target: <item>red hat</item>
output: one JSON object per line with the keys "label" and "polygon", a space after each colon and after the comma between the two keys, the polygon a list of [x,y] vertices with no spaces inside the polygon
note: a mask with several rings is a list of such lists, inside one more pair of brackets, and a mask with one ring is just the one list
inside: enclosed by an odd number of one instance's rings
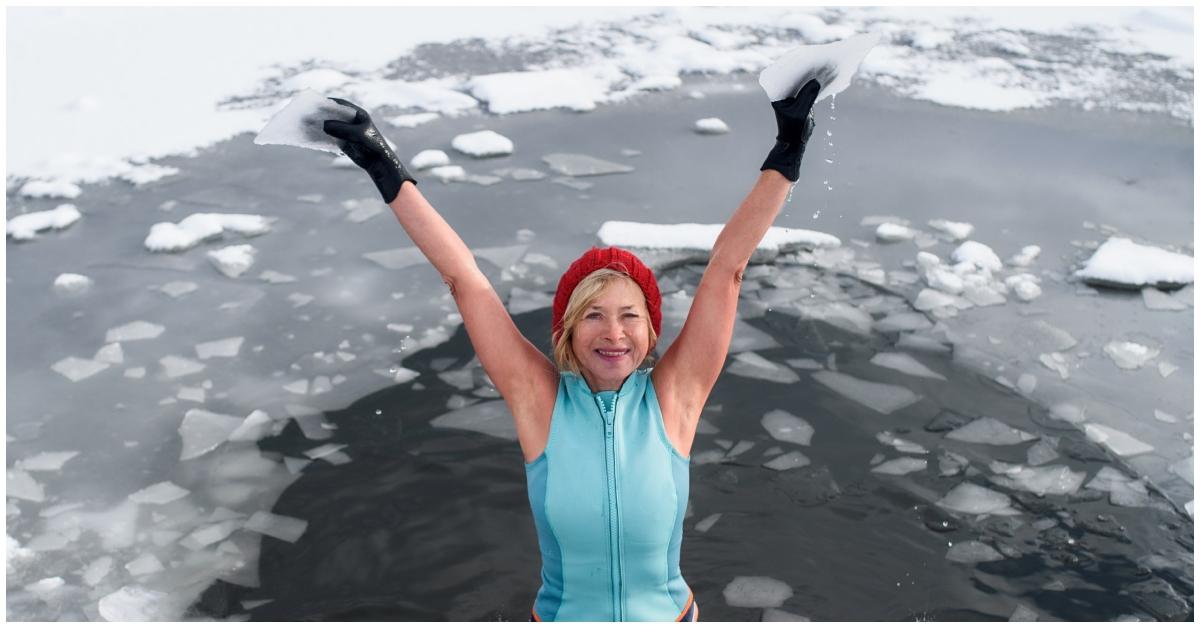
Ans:
{"label": "red hat", "polygon": [[561,277],[553,302],[552,334],[555,341],[562,332],[563,319],[568,302],[576,286],[591,273],[602,268],[610,268],[627,274],[640,288],[645,298],[652,326],[656,335],[661,335],[661,295],[653,272],[631,252],[617,247],[599,248],[593,247],[572,263]]}

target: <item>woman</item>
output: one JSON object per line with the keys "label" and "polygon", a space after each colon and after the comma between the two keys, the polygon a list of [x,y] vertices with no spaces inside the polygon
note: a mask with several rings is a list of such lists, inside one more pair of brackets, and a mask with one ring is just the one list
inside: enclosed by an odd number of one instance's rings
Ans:
{"label": "woman", "polygon": [[450,288],[479,361],[510,408],[526,466],[528,489],[542,556],[542,583],[532,610],[531,620],[624,620],[697,621],[699,608],[679,569],[679,553],[688,494],[688,457],[702,408],[724,364],[733,329],[742,274],[751,255],[780,210],[797,175],[806,143],[813,129],[811,110],[820,88],[814,79],[786,99],[772,103],[778,126],[777,142],[762,166],[760,178],[717,238],[682,331],[654,368],[638,369],[654,349],[661,330],[661,299],[653,273],[634,255],[618,248],[592,249],[572,263],[559,282],[553,305],[554,363],[522,336],[465,244],[419,192],[415,182],[361,107],[340,99],[333,99],[358,111],[352,122],[325,120],[324,128],[354,162],[367,171],[403,227]]}

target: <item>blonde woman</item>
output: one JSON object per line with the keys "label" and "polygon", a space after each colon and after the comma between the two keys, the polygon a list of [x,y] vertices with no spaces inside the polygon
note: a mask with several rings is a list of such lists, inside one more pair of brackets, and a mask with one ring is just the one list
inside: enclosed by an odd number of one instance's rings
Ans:
{"label": "blonde woman", "polygon": [[424,198],[413,180],[361,107],[340,99],[333,100],[358,110],[354,121],[326,121],[323,126],[354,162],[367,171],[407,233],[442,276],[454,298],[479,361],[511,410],[525,463],[529,496],[542,556],[542,583],[532,607],[531,620],[650,621],[697,621],[698,605],[678,566],[689,485],[689,454],[702,408],[723,367],[734,326],[741,277],[751,255],[780,210],[797,175],[805,146],[812,129],[811,110],[820,86],[811,80],[791,97],[773,103],[779,132],[759,179],[718,236],[680,335],[651,369],[645,364],[661,332],[661,299],[654,275],[634,254],[615,247],[589,250],[572,263],[559,282],[553,304],[553,362],[522,336],[463,241]]}

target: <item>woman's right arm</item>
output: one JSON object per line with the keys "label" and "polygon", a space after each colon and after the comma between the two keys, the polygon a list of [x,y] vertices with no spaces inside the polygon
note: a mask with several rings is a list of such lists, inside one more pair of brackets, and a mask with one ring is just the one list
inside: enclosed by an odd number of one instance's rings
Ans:
{"label": "woman's right arm", "polygon": [[406,232],[439,273],[451,290],[476,353],[484,369],[508,404],[514,416],[519,439],[526,454],[539,452],[544,445],[557,388],[558,374],[554,364],[520,333],[489,281],[479,269],[469,248],[419,191],[414,180],[374,126],[365,110],[347,101],[335,99],[338,103],[355,109],[357,114],[351,122],[328,120],[324,122],[324,131],[336,139],[346,154],[368,173]]}

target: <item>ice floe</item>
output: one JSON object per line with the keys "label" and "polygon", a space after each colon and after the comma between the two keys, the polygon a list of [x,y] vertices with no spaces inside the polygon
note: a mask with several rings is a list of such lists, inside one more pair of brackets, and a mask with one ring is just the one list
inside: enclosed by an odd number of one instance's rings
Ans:
{"label": "ice floe", "polygon": [[1157,247],[1137,244],[1126,238],[1109,237],[1073,275],[1089,284],[1130,289],[1139,289],[1144,285],[1163,287],[1179,286],[1192,283],[1194,279],[1194,257],[1171,252]]}
{"label": "ice floe", "polygon": [[198,283],[187,281],[173,281],[162,285],[157,289],[173,298],[177,298],[194,291],[198,288]]}
{"label": "ice floe", "polygon": [[1126,507],[1142,507],[1149,504],[1149,496],[1145,483],[1141,480],[1127,477],[1121,472],[1109,466],[1101,468],[1093,478],[1086,484],[1085,488],[1101,491],[1109,494],[1109,501],[1114,505]]}
{"label": "ice floe", "polygon": [[[619,221],[605,221],[597,232],[597,236],[604,245],[632,248],[659,249],[677,249],[710,252],[719,234],[725,225],[685,223],[675,224],[660,224]],[[816,231],[770,227],[756,248],[760,251],[775,253],[806,247],[820,247],[835,248],[841,246],[841,241],[834,236]]]}
{"label": "ice floe", "polygon": [[1037,436],[1010,426],[994,418],[985,416],[974,420],[967,424],[949,432],[944,436],[949,439],[972,443],[995,445],[1012,445],[1035,440]]}
{"label": "ice floe", "polygon": [[397,270],[425,263],[426,259],[423,253],[416,246],[410,247],[377,251],[363,254],[363,257],[389,270]]}
{"label": "ice floe", "polygon": [[425,112],[424,113],[406,114],[387,118],[386,121],[393,126],[403,128],[412,128],[437,119],[441,116],[437,113]]}
{"label": "ice floe", "polygon": [[946,381],[945,377],[931,370],[912,357],[905,353],[891,352],[881,352],[872,357],[871,363],[887,368],[899,371],[912,376],[936,379]]}
{"label": "ice floe", "polygon": [[799,377],[796,373],[785,366],[770,361],[750,351],[733,354],[733,361],[726,367],[726,372],[743,377],[766,380],[782,384],[791,384],[799,381]]}
{"label": "ice floe", "polygon": [[994,272],[999,272],[1003,267],[1001,260],[989,246],[975,241],[966,241],[957,247],[950,257],[956,262],[970,262],[980,269],[984,269]]}
{"label": "ice floe", "polygon": [[80,451],[65,451],[61,452],[43,452],[22,459],[16,463],[16,467],[26,471],[59,471],[65,463],[79,455]]}
{"label": "ice floe", "polygon": [[1160,350],[1133,342],[1127,341],[1111,341],[1103,347],[1104,353],[1110,357],[1120,369],[1134,370],[1146,365],[1149,361],[1158,356]]}
{"label": "ice floe", "polygon": [[435,149],[428,149],[420,151],[409,160],[409,164],[413,169],[420,170],[441,166],[445,166],[450,164],[449,156],[443,151]]}
{"label": "ice floe", "polygon": [[516,440],[516,434],[512,416],[504,400],[482,402],[444,414],[434,419],[430,423],[433,427],[447,429],[457,429],[473,431],[508,440]]}
{"label": "ice floe", "polygon": [[73,224],[83,216],[73,204],[63,204],[51,210],[40,211],[21,214],[7,220],[6,225],[7,235],[18,241],[34,239],[37,232],[51,229],[60,230]]}
{"label": "ice floe", "polygon": [[161,505],[173,502],[188,495],[190,491],[176,485],[168,480],[154,484],[129,495],[128,500],[140,504]]}
{"label": "ice floe", "polygon": [[1011,499],[1003,494],[977,485],[969,482],[961,482],[936,503],[939,507],[956,512],[975,515],[990,514],[1018,514],[1016,510],[1011,507]]}
{"label": "ice floe", "polygon": [[947,552],[946,559],[952,562],[966,563],[989,562],[1003,559],[1004,557],[990,545],[974,540],[954,543]]}
{"label": "ice floe", "polygon": [[492,130],[484,130],[475,132],[457,135],[451,141],[451,147],[458,151],[476,158],[483,158],[507,155],[513,153],[514,147],[512,140]]}
{"label": "ice floe", "polygon": [[100,361],[81,358],[74,356],[69,356],[58,361],[51,366],[51,369],[73,382],[77,382],[88,378],[108,368],[110,364]]}
{"label": "ice floe", "polygon": [[1017,490],[1031,492],[1039,496],[1048,494],[1055,495],[1066,495],[1075,493],[1083,483],[1087,473],[1072,471],[1067,465],[1060,465],[1049,467],[1026,467],[1018,465],[1014,468],[1007,469],[1003,475],[993,476],[992,481],[998,485]]}
{"label": "ice floe", "polygon": [[902,453],[921,454],[925,454],[929,453],[928,449],[912,441],[897,437],[891,431],[883,431],[876,434],[876,440],[882,444],[893,448]]}
{"label": "ice floe", "polygon": [[164,607],[169,594],[135,585],[127,585],[100,598],[98,604],[98,611],[101,617],[110,622],[129,622],[162,621],[174,618],[172,613]]}
{"label": "ice floe", "polygon": [[1177,300],[1169,294],[1149,286],[1142,288],[1141,292],[1145,307],[1150,310],[1161,311],[1181,311],[1190,308],[1187,304]]}
{"label": "ice floe", "polygon": [[876,228],[875,235],[877,240],[881,242],[890,243],[912,240],[918,233],[906,226],[889,223],[882,223]]}
{"label": "ice floe", "polygon": [[872,468],[871,472],[888,475],[905,475],[913,472],[925,470],[927,466],[928,462],[923,459],[907,457],[902,457],[886,461]]}
{"label": "ice floe", "polygon": [[811,461],[807,456],[797,451],[782,454],[764,463],[763,467],[777,471],[784,471],[809,465]]}
{"label": "ice floe", "polygon": [[550,153],[542,156],[542,161],[546,163],[554,172],[571,177],[596,176],[633,172],[633,167],[581,154],[567,153]]}
{"label": "ice floe", "polygon": [[6,474],[6,496],[34,502],[43,502],[45,498],[44,488],[28,473],[20,469],[7,469]]}
{"label": "ice floe", "polygon": [[790,442],[806,446],[810,445],[815,430],[806,420],[795,416],[783,410],[772,410],[765,414],[761,421],[763,426],[774,439],[781,441]]}
{"label": "ice floe", "polygon": [[728,133],[730,130],[727,124],[719,118],[705,118],[696,120],[693,127],[696,132],[703,135],[716,135]]}
{"label": "ice floe", "polygon": [[193,213],[177,223],[161,222],[153,225],[143,244],[147,250],[154,252],[180,252],[194,247],[202,242],[220,237],[226,230],[248,237],[257,236],[269,232],[274,219],[254,214]]}
{"label": "ice floe", "polygon": [[508,72],[475,76],[467,82],[467,88],[476,99],[486,102],[489,113],[502,114],[558,108],[564,108],[575,111],[592,111],[598,102],[606,99],[610,82],[584,69],[569,69],[532,70],[521,72]]}
{"label": "ice floe", "polygon": [[182,440],[182,448],[179,460],[187,460],[198,457],[213,450],[226,441],[232,432],[242,424],[243,420],[235,416],[220,414],[200,409],[191,409],[186,412],[179,429]]}
{"label": "ice floe", "polygon": [[213,265],[223,274],[231,278],[237,278],[253,265],[257,251],[252,245],[243,244],[241,245],[233,245],[207,252],[206,256]]}
{"label": "ice floe", "polygon": [[921,396],[902,386],[867,381],[842,373],[831,371],[820,371],[812,374],[815,380],[844,396],[883,414],[888,414],[906,407],[922,399]]}
{"label": "ice floe", "polygon": [[468,175],[462,167],[457,165],[449,165],[445,166],[439,166],[430,168],[428,172],[431,176],[444,183],[466,180]]}
{"label": "ice floe", "polygon": [[257,510],[244,524],[245,529],[288,542],[294,544],[303,534],[309,525],[306,521],[296,518]]}
{"label": "ice floe", "polygon": [[961,222],[956,222],[943,219],[932,219],[927,222],[928,226],[931,228],[944,233],[956,240],[964,240],[969,237],[974,230],[974,226],[969,223]]}
{"label": "ice floe", "polygon": [[71,199],[78,198],[82,193],[81,188],[68,180],[57,179],[53,180],[34,180],[26,182],[18,191],[18,195],[29,198],[64,198]]}
{"label": "ice floe", "polygon": [[158,338],[165,330],[165,326],[138,320],[116,327],[107,330],[105,341],[106,343],[131,341]]}
{"label": "ice floe", "polygon": [[1118,456],[1127,457],[1135,456],[1154,451],[1154,447],[1137,439],[1130,435],[1117,429],[1096,423],[1086,423],[1084,427],[1084,433],[1092,441],[1103,445]]}
{"label": "ice floe", "polygon": [[84,275],[72,273],[62,273],[56,277],[53,283],[53,288],[58,294],[65,295],[75,295],[85,293],[94,285],[94,281],[90,278]]}
{"label": "ice floe", "polygon": [[120,343],[109,343],[98,349],[93,359],[111,364],[120,364],[124,362],[124,353]]}
{"label": "ice floe", "polygon": [[231,337],[197,344],[195,350],[198,358],[202,360],[208,359],[212,357],[236,357],[244,340],[244,337]]}
{"label": "ice floe", "polygon": [[722,589],[726,605],[737,607],[766,608],[777,607],[794,595],[793,589],[785,583],[774,578],[759,576],[737,576]]}
{"label": "ice floe", "polygon": [[162,367],[164,376],[169,379],[174,379],[197,373],[205,369],[204,364],[180,356],[172,355],[167,355],[159,360],[160,366]]}

